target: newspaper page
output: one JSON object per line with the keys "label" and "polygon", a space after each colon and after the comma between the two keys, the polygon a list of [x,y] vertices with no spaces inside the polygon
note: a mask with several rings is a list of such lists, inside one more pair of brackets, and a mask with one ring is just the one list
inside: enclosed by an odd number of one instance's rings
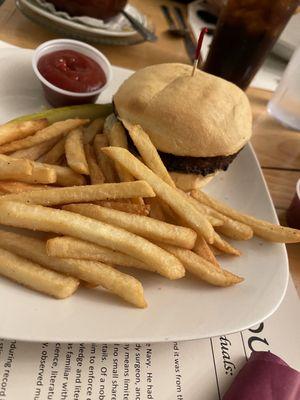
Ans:
{"label": "newspaper page", "polygon": [[293,283],[290,281],[287,293],[282,304],[275,314],[265,321],[245,331],[208,339],[184,342],[132,344],[58,343],[38,343],[20,342],[13,340],[0,340],[0,400],[154,400],[212,400],[221,399],[240,368],[245,362],[253,350],[271,351],[281,357],[293,367],[300,370],[300,334],[299,301]]}

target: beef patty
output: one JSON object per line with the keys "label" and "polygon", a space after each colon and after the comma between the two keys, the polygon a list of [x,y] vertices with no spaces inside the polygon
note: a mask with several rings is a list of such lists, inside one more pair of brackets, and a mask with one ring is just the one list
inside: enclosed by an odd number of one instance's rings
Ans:
{"label": "beef patty", "polygon": [[205,157],[201,157],[179,156],[163,152],[159,152],[160,156],[168,171],[187,173],[194,174],[200,174],[204,176],[214,173],[217,170],[222,170],[226,171],[229,165],[234,159],[237,156],[238,152],[232,155],[226,156]]}
{"label": "beef patty", "polygon": [[[229,165],[235,158],[239,152],[233,154],[228,156],[202,157],[180,156],[175,155],[168,153],[158,151],[161,158],[168,171],[173,172],[177,172],[195,174],[200,174],[204,176],[214,173],[217,170],[222,170],[226,171]],[[131,152],[136,155],[139,154],[132,140],[127,131],[126,130],[128,141],[128,147]]]}

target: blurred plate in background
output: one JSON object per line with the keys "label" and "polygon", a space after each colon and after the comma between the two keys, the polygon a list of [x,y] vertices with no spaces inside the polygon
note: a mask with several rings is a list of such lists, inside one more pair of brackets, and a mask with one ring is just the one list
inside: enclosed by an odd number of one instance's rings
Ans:
{"label": "blurred plate in background", "polygon": [[[123,31],[119,29],[117,30],[98,28],[86,25],[74,20],[69,20],[40,7],[34,0],[16,0],[16,4],[19,9],[26,17],[50,30],[65,36],[94,43],[99,43],[111,45],[128,45],[135,44],[145,41],[135,30],[128,30],[128,25],[126,25],[126,30]],[[153,31],[153,27],[148,18],[134,7],[129,5],[127,11],[141,23],[149,29]]]}

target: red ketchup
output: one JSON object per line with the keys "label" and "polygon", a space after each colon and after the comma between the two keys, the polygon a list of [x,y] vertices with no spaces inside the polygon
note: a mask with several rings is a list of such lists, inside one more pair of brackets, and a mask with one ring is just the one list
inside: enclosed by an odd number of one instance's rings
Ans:
{"label": "red ketchup", "polygon": [[76,51],[72,50],[59,50],[47,54],[41,57],[38,62],[37,67],[42,76],[49,82],[59,88],[68,91],[78,93],[88,93],[99,89],[106,84],[106,77],[104,72],[100,65],[91,58]]}

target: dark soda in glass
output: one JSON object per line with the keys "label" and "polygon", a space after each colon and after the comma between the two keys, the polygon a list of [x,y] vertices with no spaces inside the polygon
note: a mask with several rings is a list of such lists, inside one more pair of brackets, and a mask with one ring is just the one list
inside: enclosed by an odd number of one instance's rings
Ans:
{"label": "dark soda in glass", "polygon": [[211,47],[203,69],[207,72],[225,79],[234,83],[243,89],[247,88],[256,73],[287,23],[299,3],[299,0],[228,0],[221,13]]}

